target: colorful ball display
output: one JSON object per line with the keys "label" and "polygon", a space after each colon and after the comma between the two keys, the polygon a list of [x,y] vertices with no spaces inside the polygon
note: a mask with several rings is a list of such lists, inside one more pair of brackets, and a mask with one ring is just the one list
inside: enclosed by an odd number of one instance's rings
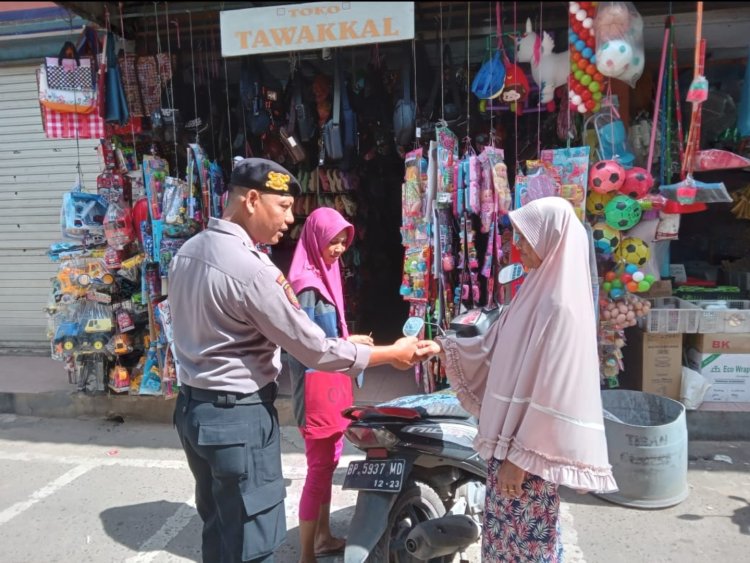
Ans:
{"label": "colorful ball display", "polygon": [[[620,244],[620,233],[604,222],[598,222],[592,226],[595,251],[605,255],[609,255],[613,253]],[[613,282],[618,280],[612,280]]]}
{"label": "colorful ball display", "polygon": [[586,202],[586,210],[591,215],[603,217],[606,205],[614,197],[614,193],[601,193],[591,190],[588,195]]}
{"label": "colorful ball display", "polygon": [[589,175],[589,187],[596,192],[603,193],[614,192],[621,188],[625,180],[625,172],[622,166],[614,160],[604,160],[596,163],[592,166]]}
{"label": "colorful ball display", "polygon": [[[650,250],[648,244],[639,238],[633,237],[628,237],[623,239],[616,250],[615,254],[618,259],[640,267],[646,264],[650,257]],[[645,282],[645,276],[637,280],[633,275],[633,281],[637,283]],[[639,291],[637,289],[632,291]]]}
{"label": "colorful ball display", "polygon": [[642,214],[642,209],[639,203],[635,200],[627,196],[621,195],[617,195],[605,206],[605,220],[607,224],[613,228],[620,230],[627,230],[633,227],[641,220]]}
{"label": "colorful ball display", "polygon": [[635,199],[640,199],[649,193],[654,184],[654,180],[652,176],[646,169],[638,167],[634,167],[627,170],[625,174],[625,179],[623,185],[619,188],[620,193],[631,197]]}

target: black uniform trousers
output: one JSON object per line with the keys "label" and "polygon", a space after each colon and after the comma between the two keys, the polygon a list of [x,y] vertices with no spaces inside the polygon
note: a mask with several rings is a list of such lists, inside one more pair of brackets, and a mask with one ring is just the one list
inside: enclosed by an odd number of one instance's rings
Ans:
{"label": "black uniform trousers", "polygon": [[272,563],[274,550],[285,540],[286,528],[284,505],[285,489],[281,466],[280,432],[277,413],[273,404],[278,386],[274,382],[255,393],[246,395],[206,391],[182,385],[176,404],[174,422],[196,483],[196,503],[198,512],[203,521],[202,553],[203,563]]}

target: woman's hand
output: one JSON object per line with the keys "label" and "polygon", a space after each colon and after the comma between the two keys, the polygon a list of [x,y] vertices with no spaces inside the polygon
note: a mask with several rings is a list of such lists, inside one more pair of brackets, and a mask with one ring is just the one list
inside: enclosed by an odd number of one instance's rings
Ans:
{"label": "woman's hand", "polygon": [[516,498],[522,494],[522,486],[524,482],[528,477],[528,473],[506,459],[502,462],[498,471],[497,488],[502,496]]}
{"label": "woman's hand", "polygon": [[438,355],[442,353],[442,349],[440,345],[436,342],[432,340],[422,340],[417,343],[417,348],[420,353],[423,357],[428,357]]}
{"label": "woman's hand", "polygon": [[374,346],[374,341],[370,335],[351,335],[346,339],[349,341],[357,344],[361,344],[370,346]]}

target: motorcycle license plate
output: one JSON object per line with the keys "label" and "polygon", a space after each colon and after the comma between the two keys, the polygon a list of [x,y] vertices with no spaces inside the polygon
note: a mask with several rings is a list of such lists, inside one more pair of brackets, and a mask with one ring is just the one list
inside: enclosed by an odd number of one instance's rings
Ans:
{"label": "motorcycle license plate", "polygon": [[385,459],[383,460],[360,460],[354,461],[349,464],[342,488],[347,489],[370,491],[398,493],[402,489],[406,464],[404,459]]}

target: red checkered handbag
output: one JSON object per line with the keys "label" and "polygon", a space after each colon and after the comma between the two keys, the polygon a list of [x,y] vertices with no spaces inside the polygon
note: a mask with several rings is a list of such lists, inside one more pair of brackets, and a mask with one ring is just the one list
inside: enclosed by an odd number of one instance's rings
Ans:
{"label": "red checkered handbag", "polygon": [[105,137],[104,124],[104,120],[94,112],[90,114],[63,113],[41,106],[44,131],[47,138],[76,139],[94,139]]}

